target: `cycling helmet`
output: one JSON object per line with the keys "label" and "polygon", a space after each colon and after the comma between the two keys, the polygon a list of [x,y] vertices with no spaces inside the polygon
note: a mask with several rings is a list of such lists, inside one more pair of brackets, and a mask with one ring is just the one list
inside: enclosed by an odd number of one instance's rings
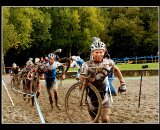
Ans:
{"label": "cycling helmet", "polygon": [[96,37],[93,37],[93,42],[91,46],[91,51],[93,51],[99,49],[103,49],[105,52],[106,48],[104,43],[100,41],[100,39]]}
{"label": "cycling helmet", "polygon": [[46,61],[48,61],[48,57],[46,55],[45,60]]}
{"label": "cycling helmet", "polygon": [[50,53],[48,56],[49,59],[52,58],[56,59],[56,55],[54,53]]}
{"label": "cycling helmet", "polygon": [[12,66],[15,67],[17,66],[16,63],[13,63]]}
{"label": "cycling helmet", "polygon": [[29,60],[33,60],[33,58],[29,58]]}
{"label": "cycling helmet", "polygon": [[76,56],[72,56],[71,58],[72,60],[76,60],[78,58]]}
{"label": "cycling helmet", "polygon": [[29,61],[28,60],[26,64],[27,68],[29,66],[34,66],[33,62],[30,60]]}
{"label": "cycling helmet", "polygon": [[40,60],[40,58],[35,58],[35,63],[39,62]]}

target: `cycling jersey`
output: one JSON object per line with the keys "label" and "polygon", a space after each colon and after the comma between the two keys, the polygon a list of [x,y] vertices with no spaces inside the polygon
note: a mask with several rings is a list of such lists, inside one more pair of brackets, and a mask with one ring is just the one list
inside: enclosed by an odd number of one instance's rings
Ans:
{"label": "cycling jersey", "polygon": [[114,66],[115,64],[113,60],[109,59],[103,59],[103,61],[99,63],[97,63],[92,60],[85,62],[82,66],[81,74],[83,75],[87,75],[85,76],[89,75],[89,67],[102,67],[106,68],[106,69],[111,71],[111,70]]}
{"label": "cycling jersey", "polygon": [[12,67],[11,70],[11,75],[13,72],[16,76],[17,75],[19,71],[19,67],[18,66],[15,68]]}
{"label": "cycling jersey", "polygon": [[[91,72],[89,71],[89,67],[103,67],[107,69],[108,71],[105,72],[106,71],[102,71],[107,75],[103,76],[105,75],[102,76],[98,76],[100,78],[96,78],[98,74],[99,75],[99,73],[94,72],[94,69],[91,76],[93,77],[91,78],[95,78],[95,80],[92,84],[97,88],[100,93],[101,97],[103,101],[103,104],[105,104],[104,108],[105,107],[110,107],[109,98],[108,91],[107,93],[108,89],[107,90],[108,85],[107,85],[108,83],[106,79],[105,81],[106,76],[108,79],[108,72],[109,70],[110,71],[112,67],[113,69],[114,63],[114,61],[110,59],[103,59],[103,61],[99,63],[97,63],[92,60],[86,62],[82,65],[81,74],[82,75],[88,76]],[[95,97],[92,91],[89,92],[89,98],[90,96],[91,100],[95,100],[94,97]],[[94,103],[93,106],[95,106]],[[108,101],[108,105],[107,103]]]}
{"label": "cycling jersey", "polygon": [[62,65],[62,64],[56,61],[55,60],[53,64],[50,64],[49,61],[46,65],[46,66],[48,70],[45,74],[46,78],[56,78],[56,69],[57,67]]}
{"label": "cycling jersey", "polygon": [[80,58],[79,57],[76,61],[76,63],[77,63],[80,68],[84,62],[84,60]]}
{"label": "cycling jersey", "polygon": [[77,66],[77,67],[79,70],[84,62],[84,60],[79,57],[77,57],[75,61],[74,59],[70,66],[73,67],[73,66]]}

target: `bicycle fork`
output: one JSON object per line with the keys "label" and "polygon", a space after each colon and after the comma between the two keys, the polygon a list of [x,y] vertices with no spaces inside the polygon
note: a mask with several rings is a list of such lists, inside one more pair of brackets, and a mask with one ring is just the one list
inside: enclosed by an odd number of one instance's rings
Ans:
{"label": "bicycle fork", "polygon": [[[80,89],[80,91],[82,91],[82,94],[81,94],[80,106],[85,106],[87,104],[87,93],[88,93],[87,88],[84,88],[84,86],[85,84],[84,83],[80,85],[80,88],[79,89]],[[83,103],[83,98],[86,98],[84,99],[85,102]],[[86,90],[86,94],[85,94],[85,90]],[[85,95],[84,94],[85,94]],[[85,97],[84,97],[85,96]]]}

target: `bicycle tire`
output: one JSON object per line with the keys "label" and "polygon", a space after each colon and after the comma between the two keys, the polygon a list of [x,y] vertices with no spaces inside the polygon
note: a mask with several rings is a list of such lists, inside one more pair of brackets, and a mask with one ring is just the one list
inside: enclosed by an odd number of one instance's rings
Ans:
{"label": "bicycle tire", "polygon": [[[102,104],[102,100],[100,95],[98,91],[95,86],[94,86],[91,84],[89,84],[89,88],[94,92],[97,98],[98,104],[98,109],[95,117],[92,121],[88,111],[89,107],[89,106],[88,102],[84,102],[81,104],[79,104],[81,100],[87,101],[85,100],[86,98],[86,93],[87,87],[83,87],[85,88],[81,90],[80,87],[81,83],[80,82],[76,82],[78,83],[73,84],[68,90],[65,97],[65,111],[68,117],[70,122],[73,123],[93,123],[98,121],[101,114]],[[78,110],[80,112],[78,116],[77,114]],[[75,91],[75,95],[74,96],[73,91]],[[73,93],[73,97],[72,95]],[[84,104],[86,105],[83,105]]]}
{"label": "bicycle tire", "polygon": [[60,59],[59,58],[58,62],[63,63],[67,63],[67,67],[65,71],[65,75],[66,74],[70,67],[71,59],[66,57],[64,57]]}

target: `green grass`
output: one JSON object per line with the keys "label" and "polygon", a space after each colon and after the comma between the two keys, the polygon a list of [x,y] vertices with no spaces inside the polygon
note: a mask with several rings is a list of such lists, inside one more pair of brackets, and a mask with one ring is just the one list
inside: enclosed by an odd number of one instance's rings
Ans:
{"label": "green grass", "polygon": [[[151,63],[137,64],[127,64],[123,63],[125,64],[116,64],[117,67],[121,70],[141,70],[143,65],[148,65],[148,68],[146,69],[159,69],[159,63]],[[72,72],[77,72],[77,68],[69,68],[69,71]]]}
{"label": "green grass", "polygon": [[145,69],[159,69],[159,63],[145,63],[143,64],[116,64],[117,67],[121,70],[141,70],[143,65],[148,65],[148,68]]}

